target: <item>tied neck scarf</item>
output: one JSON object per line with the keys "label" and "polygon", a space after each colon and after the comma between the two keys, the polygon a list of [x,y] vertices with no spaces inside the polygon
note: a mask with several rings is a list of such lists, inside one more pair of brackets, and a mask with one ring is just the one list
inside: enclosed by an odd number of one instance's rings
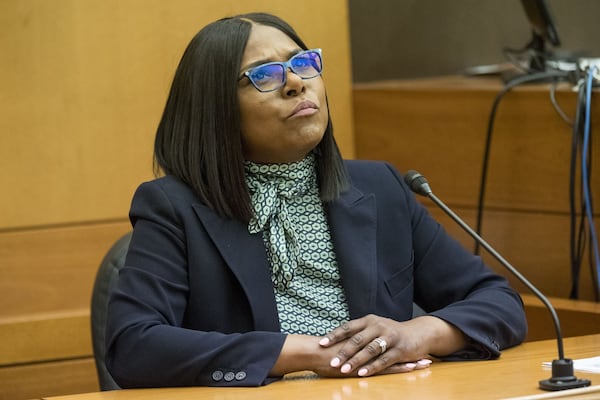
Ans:
{"label": "tied neck scarf", "polygon": [[275,287],[279,290],[285,290],[293,278],[299,256],[299,245],[295,228],[288,211],[289,202],[306,194],[312,188],[317,188],[315,161],[314,156],[311,154],[299,162],[280,164],[257,164],[249,161],[245,162],[246,179],[249,189],[254,210],[254,215],[249,222],[248,229],[251,234],[263,231],[264,238],[272,269],[272,280]]}

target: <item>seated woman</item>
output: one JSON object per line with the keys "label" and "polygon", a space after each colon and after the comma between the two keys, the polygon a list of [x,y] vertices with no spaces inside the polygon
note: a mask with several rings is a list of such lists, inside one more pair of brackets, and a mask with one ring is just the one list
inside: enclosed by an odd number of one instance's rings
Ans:
{"label": "seated woman", "polygon": [[[254,386],[267,384],[293,371],[311,370],[324,377],[350,377],[405,372],[428,367],[432,359],[488,359],[498,357],[502,349],[519,344],[527,332],[521,297],[500,277],[448,235],[419,203],[394,167],[379,161],[342,161],[333,133],[323,76],[323,55],[320,49],[309,49],[292,28],[278,17],[260,12],[217,20],[204,28],[191,40],[179,64],[155,139],[155,163],[163,176],[141,185],[134,196],[130,213],[133,234],[127,258],[109,306],[107,333],[107,367],[121,387],[187,386]],[[426,313],[413,318],[413,302]]]}

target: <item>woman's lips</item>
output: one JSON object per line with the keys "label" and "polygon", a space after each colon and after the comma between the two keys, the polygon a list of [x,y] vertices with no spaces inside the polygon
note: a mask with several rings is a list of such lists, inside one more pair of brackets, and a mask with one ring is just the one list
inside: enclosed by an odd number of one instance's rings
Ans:
{"label": "woman's lips", "polygon": [[310,101],[302,101],[296,106],[292,112],[288,117],[288,118],[295,117],[312,115],[318,111],[318,108],[315,103],[314,103]]}

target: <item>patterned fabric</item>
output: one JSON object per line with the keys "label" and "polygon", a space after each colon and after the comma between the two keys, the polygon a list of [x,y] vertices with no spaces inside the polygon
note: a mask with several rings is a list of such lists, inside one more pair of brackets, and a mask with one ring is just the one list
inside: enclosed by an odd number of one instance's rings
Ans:
{"label": "patterned fabric", "polygon": [[246,162],[246,178],[252,198],[255,215],[249,222],[248,229],[250,233],[262,232],[270,262],[281,328],[283,332],[316,335],[322,335],[348,319],[348,310],[326,217],[319,195],[316,174],[315,160],[312,154],[298,162],[286,164],[258,164]]}
{"label": "patterned fabric", "polygon": [[313,182],[314,177],[314,158],[310,157],[296,163],[286,164],[258,164],[246,162],[246,178],[252,198],[252,202],[254,209],[254,217],[250,220],[248,228],[250,233],[258,233],[268,228],[267,241],[267,249],[271,260],[273,283],[280,289],[285,289],[293,278],[297,263],[299,252],[297,235],[290,221],[288,210],[288,205],[291,199],[306,194],[311,186],[316,187],[316,182]]}

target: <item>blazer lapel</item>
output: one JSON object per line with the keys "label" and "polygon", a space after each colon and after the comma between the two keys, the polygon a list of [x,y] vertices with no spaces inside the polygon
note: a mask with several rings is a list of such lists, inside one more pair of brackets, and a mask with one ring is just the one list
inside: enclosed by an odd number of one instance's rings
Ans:
{"label": "blazer lapel", "polygon": [[270,273],[270,269],[261,233],[249,235],[246,225],[236,220],[222,218],[202,205],[193,205],[196,213],[224,260],[238,280],[246,295],[253,313],[253,317],[256,330],[280,331],[278,315]]}
{"label": "blazer lapel", "polygon": [[328,210],[330,228],[336,254],[342,277],[351,317],[356,318],[375,311],[377,283],[376,254],[376,207],[375,196],[371,194],[365,195],[356,188],[352,187],[337,200],[331,203]]}
{"label": "blazer lapel", "polygon": [[[376,202],[373,194],[366,195],[352,187],[337,200],[329,204],[328,216],[332,238],[342,277],[351,318],[356,318],[374,312],[375,308],[377,284],[376,261]],[[238,280],[245,292],[252,310],[256,329],[279,331],[278,313],[270,273],[270,269],[261,233],[249,235],[247,227],[238,221],[222,218],[201,205],[193,205],[196,213],[225,261]]]}

